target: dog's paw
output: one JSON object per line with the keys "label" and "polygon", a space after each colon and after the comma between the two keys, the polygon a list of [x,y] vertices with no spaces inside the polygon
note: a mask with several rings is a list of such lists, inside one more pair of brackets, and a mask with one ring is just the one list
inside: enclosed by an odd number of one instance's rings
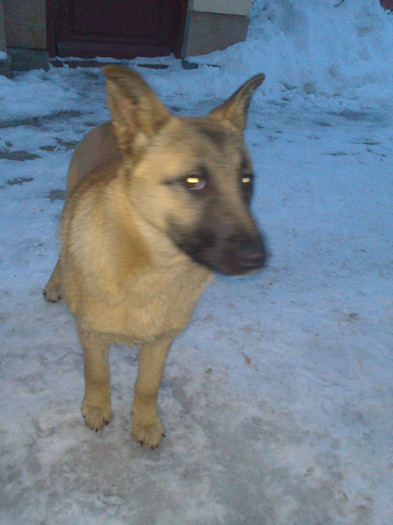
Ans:
{"label": "dog's paw", "polygon": [[112,418],[112,412],[110,404],[108,403],[101,407],[97,406],[93,406],[88,403],[83,402],[82,407],[82,414],[84,419],[87,426],[93,430],[97,431],[103,428],[109,424]]}
{"label": "dog's paw", "polygon": [[60,285],[54,285],[56,286],[51,285],[48,283],[45,287],[43,291],[43,294],[46,301],[51,302],[56,302],[61,301],[63,297],[62,290]]}
{"label": "dog's paw", "polygon": [[160,443],[163,436],[165,437],[164,428],[159,418],[157,417],[153,420],[146,420],[143,418],[139,418],[134,415],[133,418],[133,438],[143,446],[149,448],[153,449],[159,446]]}

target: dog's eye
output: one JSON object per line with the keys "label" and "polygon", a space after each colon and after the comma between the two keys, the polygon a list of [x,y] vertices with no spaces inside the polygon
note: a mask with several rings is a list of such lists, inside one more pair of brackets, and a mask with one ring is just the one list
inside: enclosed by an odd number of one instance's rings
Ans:
{"label": "dog's eye", "polygon": [[195,175],[191,175],[186,177],[182,180],[184,187],[189,190],[195,191],[199,191],[204,189],[206,185],[206,178],[202,176]]}
{"label": "dog's eye", "polygon": [[242,175],[241,180],[242,186],[245,188],[252,186],[254,177],[253,174],[249,173],[251,174],[246,174]]}

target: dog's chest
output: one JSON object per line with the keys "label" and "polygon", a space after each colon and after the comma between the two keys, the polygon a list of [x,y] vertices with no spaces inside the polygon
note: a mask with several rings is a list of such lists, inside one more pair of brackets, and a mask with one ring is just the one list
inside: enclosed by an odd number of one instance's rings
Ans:
{"label": "dog's chest", "polygon": [[92,297],[88,301],[83,313],[83,323],[87,329],[102,332],[113,334],[115,339],[135,344],[152,340],[169,333],[179,334],[188,324],[197,300],[210,280],[210,272],[202,268],[193,268],[193,272],[174,270],[168,274],[162,273],[153,273],[138,277],[135,282],[125,283],[121,299],[111,301],[109,296],[100,301]]}

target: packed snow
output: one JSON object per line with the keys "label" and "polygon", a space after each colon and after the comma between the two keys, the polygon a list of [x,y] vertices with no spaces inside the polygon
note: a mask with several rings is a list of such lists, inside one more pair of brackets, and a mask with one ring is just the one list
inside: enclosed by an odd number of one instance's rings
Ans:
{"label": "packed snow", "polygon": [[[176,340],[169,357],[158,403],[167,436],[157,451],[145,450],[131,439],[130,401],[137,368],[137,350],[114,345],[110,353],[114,421],[101,433],[94,433],[84,426],[79,410],[83,392],[82,356],[73,320],[64,303],[46,304],[41,293],[56,261],[59,247],[58,234],[67,166],[74,147],[90,128],[111,118],[105,104],[104,80],[99,68],[61,68],[17,74],[11,80],[0,76],[0,317],[1,349],[0,524],[204,525],[327,524],[390,525],[393,521],[392,497],[393,491],[393,115],[393,17],[381,9],[377,0],[258,0],[253,4],[248,41],[209,55],[189,58],[200,68],[187,70],[173,57],[127,61],[143,75],[175,114],[202,115],[217,105],[251,75],[263,71],[267,78],[252,100],[246,134],[257,178],[253,210],[269,242],[270,265],[256,276],[238,279],[218,276],[201,297],[189,328]],[[163,70],[141,67],[152,62],[169,66]]]}

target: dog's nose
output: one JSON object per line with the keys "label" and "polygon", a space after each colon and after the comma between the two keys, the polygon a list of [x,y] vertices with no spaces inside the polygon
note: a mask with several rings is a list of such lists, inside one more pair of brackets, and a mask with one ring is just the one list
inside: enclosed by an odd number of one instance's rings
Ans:
{"label": "dog's nose", "polygon": [[267,256],[264,240],[259,231],[248,234],[241,233],[231,235],[227,240],[227,261],[231,269],[230,274],[235,275],[245,275],[256,271],[262,268],[266,260]]}
{"label": "dog's nose", "polygon": [[236,257],[239,269],[245,273],[258,270],[258,269],[262,268],[266,260],[267,255],[263,240],[262,239],[240,246],[236,251]]}

